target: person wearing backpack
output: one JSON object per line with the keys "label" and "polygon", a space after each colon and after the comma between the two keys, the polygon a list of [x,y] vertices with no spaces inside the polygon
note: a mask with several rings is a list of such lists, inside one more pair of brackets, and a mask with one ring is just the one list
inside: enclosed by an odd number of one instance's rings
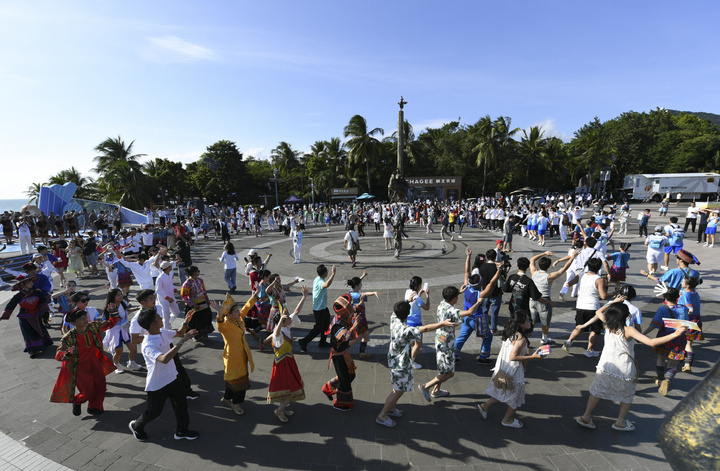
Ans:
{"label": "person wearing backpack", "polygon": [[648,247],[646,256],[646,260],[648,264],[648,273],[653,274],[657,271],[660,262],[663,256],[663,248],[669,244],[669,240],[663,233],[663,226],[656,226],[654,233],[647,237],[644,244]]}
{"label": "person wearing backpack", "polygon": [[665,255],[664,256],[664,263],[661,268],[668,271],[669,257],[670,253],[674,254],[683,249],[685,232],[677,223],[679,219],[676,217],[670,217],[670,224],[664,228],[665,234],[670,244],[664,248]]}

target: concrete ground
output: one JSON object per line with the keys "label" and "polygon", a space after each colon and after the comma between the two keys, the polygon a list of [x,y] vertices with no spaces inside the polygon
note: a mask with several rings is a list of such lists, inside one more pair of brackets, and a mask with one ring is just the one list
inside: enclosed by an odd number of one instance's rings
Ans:
{"label": "concrete ground", "polygon": [[[368,270],[364,291],[379,291],[380,299],[370,299],[367,309],[371,332],[370,360],[356,360],[358,368],[354,384],[355,409],[347,413],[334,410],[319,388],[335,374],[328,367],[328,351],[318,349],[315,340],[304,354],[295,345],[295,356],[305,383],[307,399],[290,407],[296,412],[288,424],[279,423],[266,399],[273,357],[271,351],[259,352],[255,341],[248,336],[256,366],[244,406],[245,414],[239,417],[219,403],[223,389],[220,334],[212,334],[209,341],[183,347],[181,358],[200,397],[189,402],[191,427],[201,433],[198,441],[174,441],[174,417],[168,404],[162,416],[146,428],[151,441],[138,443],[128,431],[128,424],[145,410],[144,371],[109,375],[105,414],[99,417],[71,415],[71,406],[47,401],[61,364],[53,359],[54,348],[32,361],[25,352],[16,318],[1,323],[0,374],[1,439],[11,444],[0,449],[0,469],[179,470],[246,468],[252,469],[387,470],[420,470],[511,469],[558,470],[671,469],[658,445],[657,431],[665,415],[706,375],[720,351],[717,334],[720,279],[717,272],[718,251],[695,243],[691,232],[685,246],[699,257],[704,284],[700,286],[706,340],[699,343],[692,374],[679,373],[667,397],[660,396],[653,382],[655,356],[648,346],[635,347],[641,373],[629,419],[636,423],[636,431],[626,434],[610,429],[619,406],[602,401],[596,410],[597,431],[582,429],[573,420],[584,411],[597,360],[583,356],[584,340],[577,342],[569,354],[558,348],[574,326],[574,299],[556,306],[550,336],[556,340],[549,358],[528,364],[526,404],[517,413],[526,426],[518,431],[500,426],[505,407],[498,404],[484,421],[476,409],[490,380],[491,367],[474,362],[481,342],[473,337],[463,349],[456,376],[442,386],[452,395],[427,404],[417,390],[403,395],[398,406],[405,412],[394,430],[377,425],[374,420],[391,388],[386,360],[391,306],[403,297],[410,276],[419,275],[430,285],[432,309],[424,312],[424,323],[432,323],[442,287],[461,284],[466,245],[476,253],[492,248],[499,233],[466,228],[461,239],[442,243],[438,232],[431,234],[412,224],[400,260],[394,260],[370,224],[354,270],[342,250],[343,227],[310,227],[305,234],[302,264],[293,264],[291,241],[275,232],[262,237],[236,236],[233,241],[241,254],[254,247],[262,254],[273,253],[269,268],[287,280],[300,275],[310,287],[318,263],[337,264],[337,277],[329,291],[330,300],[347,291],[345,280]],[[614,237],[617,242],[632,241],[629,282],[636,287],[646,326],[660,303],[647,280],[637,274],[644,266],[645,249],[633,223],[631,233]],[[220,242],[212,240],[195,244],[192,254],[212,298],[221,299],[225,293]],[[415,385],[427,381],[435,375],[433,334],[428,334],[418,361],[425,367],[415,373]],[[525,238],[516,237],[514,259],[551,249],[564,256],[569,246],[553,239],[543,248]],[[313,327],[310,301],[300,314],[304,324],[294,332],[297,339]],[[250,295],[246,278],[239,274],[237,300],[244,300]],[[81,279],[80,288],[100,286],[102,279]],[[52,337],[59,340],[59,318],[53,318]],[[288,299],[291,309],[297,304],[299,290],[294,289]],[[95,294],[90,304],[101,308],[104,296]],[[11,294],[7,289],[0,293],[0,303],[6,303]],[[500,339],[497,335],[493,344],[493,359],[499,350]],[[501,321],[508,318],[507,306],[502,306]],[[553,287],[553,298],[558,300],[559,282]],[[670,216],[685,209],[672,207]],[[655,212],[650,226],[659,223]],[[538,345],[539,328],[532,344]]]}

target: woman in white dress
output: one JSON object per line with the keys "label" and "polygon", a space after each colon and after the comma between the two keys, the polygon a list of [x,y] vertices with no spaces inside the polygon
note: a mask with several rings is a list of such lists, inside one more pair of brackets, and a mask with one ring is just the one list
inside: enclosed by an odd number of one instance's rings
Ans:
{"label": "woman in white dress", "polygon": [[385,250],[391,250],[393,247],[393,227],[390,218],[386,217],[384,221],[384,231],[383,236],[385,244]]}
{"label": "woman in white dress", "polygon": [[123,352],[123,344],[127,346],[129,354],[128,368],[135,371],[140,370],[141,366],[135,362],[137,351],[136,345],[131,342],[131,338],[128,329],[130,323],[127,310],[128,305],[124,300],[122,289],[117,288],[109,290],[103,315],[107,320],[112,312],[117,312],[119,319],[118,323],[113,327],[105,332],[103,343],[105,350],[112,354],[112,358],[116,368],[115,373],[123,373],[123,368],[119,362]]}

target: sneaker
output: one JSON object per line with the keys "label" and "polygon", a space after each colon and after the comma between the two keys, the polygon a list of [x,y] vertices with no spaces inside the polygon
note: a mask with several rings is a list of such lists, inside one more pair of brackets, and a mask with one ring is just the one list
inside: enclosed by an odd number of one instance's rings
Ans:
{"label": "sneaker", "polygon": [[601,354],[600,353],[593,350],[586,350],[584,354],[585,354],[585,356],[589,358],[597,357]]}
{"label": "sneaker", "polygon": [[136,440],[143,442],[147,441],[149,438],[146,432],[142,431],[137,431],[134,426],[134,425],[136,421],[134,420],[129,423],[129,428],[133,434]]}
{"label": "sneaker", "polygon": [[233,404],[232,403],[231,399],[227,399],[223,397],[224,398],[221,398],[220,402],[229,408],[232,409]]}
{"label": "sneaker", "polygon": [[563,302],[565,301],[564,294],[562,293],[560,293],[559,296],[558,295],[560,301]]}
{"label": "sneaker", "polygon": [[419,364],[414,361],[412,361],[411,365],[413,369],[418,369],[416,370],[422,369],[422,365]]}
{"label": "sneaker", "polygon": [[713,248],[714,246],[714,244],[711,244],[707,247],[709,248]]}
{"label": "sneaker", "polygon": [[707,242],[702,245],[705,247],[707,247],[709,244]]}
{"label": "sneaker", "polygon": [[142,369],[142,366],[138,364],[134,361],[128,361],[127,366],[130,369],[134,371],[138,371]]}
{"label": "sneaker", "polygon": [[307,343],[303,340],[305,339],[300,339],[299,341],[298,339],[298,344],[302,352],[307,352]]}
{"label": "sneaker", "polygon": [[185,439],[190,440],[194,440],[198,438],[200,434],[196,431],[188,430],[184,430],[186,431],[179,431],[174,434],[174,438],[177,440]]}
{"label": "sneaker", "polygon": [[479,357],[475,359],[478,364],[485,365],[492,363],[492,360],[488,358],[481,358]]}
{"label": "sneaker", "polygon": [[569,353],[569,350],[572,344],[570,341],[567,341],[563,342],[561,349],[562,347],[562,351],[563,350]]}
{"label": "sneaker", "polygon": [[663,265],[660,268],[663,270],[667,270],[665,271],[669,270],[669,267],[664,265]]}
{"label": "sneaker", "polygon": [[125,373],[123,367],[119,364],[115,364],[116,370],[115,368],[114,373],[119,374]]}
{"label": "sneaker", "polygon": [[244,414],[244,410],[242,408],[240,404],[233,404],[232,403],[231,408],[237,415],[242,415]]}
{"label": "sneaker", "polygon": [[336,410],[344,412],[347,412],[351,410],[351,408],[347,406],[339,406],[335,405],[332,407]]}
{"label": "sneaker", "polygon": [[552,339],[548,337],[544,338],[546,339],[541,339],[540,343],[543,345],[551,344],[552,343]]}
{"label": "sneaker", "polygon": [[198,399],[199,395],[197,392],[190,390],[192,391],[187,392],[186,394],[186,398],[192,400]]}

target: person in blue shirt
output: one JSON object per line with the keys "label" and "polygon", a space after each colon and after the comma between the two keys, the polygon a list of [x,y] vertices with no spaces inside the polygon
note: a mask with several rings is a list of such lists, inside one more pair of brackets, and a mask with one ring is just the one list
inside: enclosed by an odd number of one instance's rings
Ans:
{"label": "person in blue shirt", "polygon": [[675,255],[678,268],[672,269],[668,271],[660,277],[650,274],[646,271],[642,269],[641,274],[656,282],[662,281],[667,287],[674,288],[680,290],[682,287],[682,283],[685,278],[692,277],[700,278],[699,272],[689,267],[690,264],[700,264],[699,260],[692,254],[684,249],[680,249]]}
{"label": "person in blue shirt", "polygon": [[609,270],[610,282],[614,282],[618,291],[621,285],[626,279],[626,271],[629,266],[628,262],[630,258],[628,251],[631,245],[630,243],[622,243],[620,246],[620,251],[606,256],[607,260],[612,260],[612,265]]}
{"label": "person in blue shirt", "polygon": [[699,295],[695,289],[704,280],[694,277],[688,277],[683,280],[683,290],[677,304],[684,305],[688,308],[688,317],[691,322],[695,322],[700,330],[696,330],[688,331],[686,335],[687,342],[685,348],[685,362],[682,368],[682,372],[690,372],[694,358],[693,341],[700,340],[704,340],[704,336],[702,330],[701,307],[701,303]]}
{"label": "person in blue shirt", "polygon": [[664,228],[665,234],[669,241],[670,245],[664,248],[664,264],[661,268],[667,270],[668,268],[670,254],[675,254],[679,250],[683,249],[685,232],[677,223],[678,219],[677,217],[670,217],[670,224]]}
{"label": "person in blue shirt", "polygon": [[[659,387],[658,393],[666,397],[670,384],[676,373],[678,362],[685,360],[685,352],[684,348],[686,343],[685,335],[682,335],[654,348],[657,355],[656,371],[657,377],[655,382]],[[657,336],[661,337],[675,333],[675,328],[666,326],[664,319],[689,320],[687,307],[678,303],[679,293],[678,288],[669,288],[663,293],[664,303],[657,311],[650,324],[643,334],[647,334],[655,329],[659,330]]]}

